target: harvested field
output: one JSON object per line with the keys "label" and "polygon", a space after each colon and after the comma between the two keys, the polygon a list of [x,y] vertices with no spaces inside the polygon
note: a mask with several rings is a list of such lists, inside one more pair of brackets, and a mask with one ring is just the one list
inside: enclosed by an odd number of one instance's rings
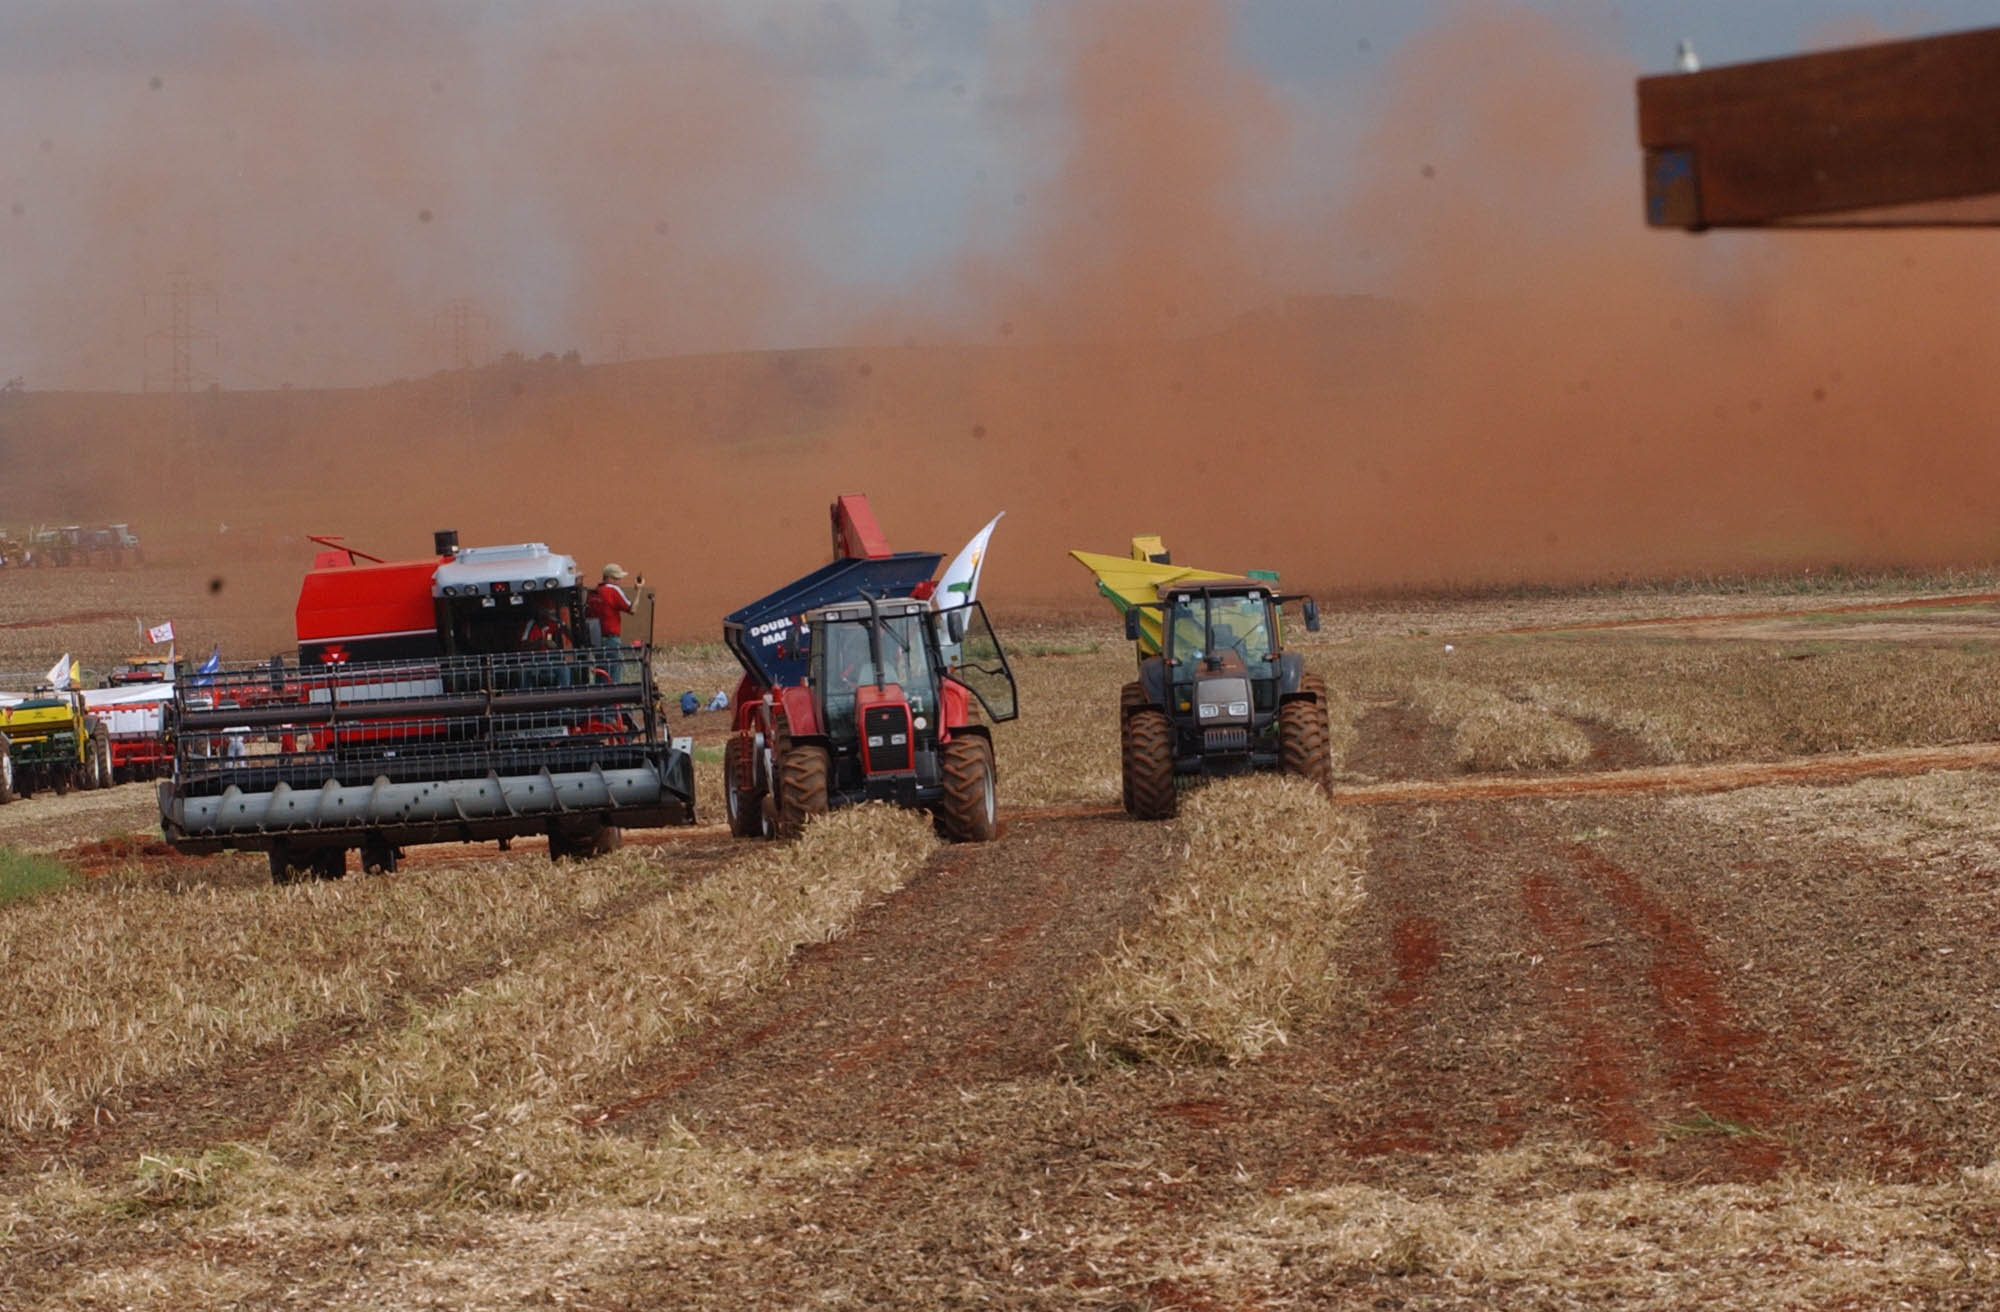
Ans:
{"label": "harvested field", "polygon": [[[1308,656],[1335,687],[1341,775],[1332,799],[1266,779],[1204,790],[1171,825],[1135,824],[1119,814],[1115,697],[1132,664],[1108,617],[1022,629],[1023,722],[999,730],[1003,833],[992,845],[940,849],[919,817],[851,812],[784,849],[728,839],[703,761],[703,826],[633,837],[615,856],[552,868],[533,845],[423,849],[398,875],[277,889],[251,857],[177,858],[147,837],[153,796],[142,786],[0,807],[0,844],[65,863],[78,880],[0,907],[0,956],[16,1000],[0,1051],[0,1305],[15,1307],[1017,1306],[1982,1307],[2000,1270],[2000,846],[1989,819],[2000,807],[2000,649],[1845,615],[1875,636],[1815,642],[1811,593],[1782,637],[1649,624],[1503,636],[1497,630],[1566,619],[1559,597],[1335,616]],[[1574,602],[1574,621],[1775,609],[1739,594],[1594,594]],[[713,647],[661,653],[664,688],[733,683]],[[725,716],[686,719],[699,749],[719,743]]]}

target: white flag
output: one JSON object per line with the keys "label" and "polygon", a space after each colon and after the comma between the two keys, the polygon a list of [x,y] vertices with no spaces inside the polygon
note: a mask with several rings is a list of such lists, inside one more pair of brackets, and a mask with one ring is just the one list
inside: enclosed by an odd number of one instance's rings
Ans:
{"label": "white flag", "polygon": [[46,675],[45,681],[57,690],[66,689],[70,686],[71,660],[69,653],[65,653]]}
{"label": "white flag", "polygon": [[934,607],[939,610],[965,605],[975,600],[989,540],[999,521],[1004,515],[1004,510],[974,536],[950,563],[940,577],[934,596]]}
{"label": "white flag", "polygon": [[171,620],[152,627],[148,631],[148,636],[151,642],[155,644],[172,642],[175,637],[174,629]]}

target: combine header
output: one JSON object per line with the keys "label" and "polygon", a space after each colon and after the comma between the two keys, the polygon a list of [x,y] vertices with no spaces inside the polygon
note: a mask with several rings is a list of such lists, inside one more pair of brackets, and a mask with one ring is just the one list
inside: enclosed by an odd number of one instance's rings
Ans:
{"label": "combine header", "polygon": [[1126,637],[1135,643],[1139,677],[1121,691],[1121,745],[1124,807],[1138,819],[1169,819],[1177,810],[1176,779],[1281,769],[1330,789],[1332,776],[1325,684],[1305,671],[1302,655],[1282,649],[1279,614],[1284,603],[1299,599],[1308,632],[1320,629],[1317,605],[1311,598],[1279,593],[1276,575],[1262,570],[1236,576],[1175,565],[1158,537],[1134,538],[1130,556],[1123,558],[1080,551],[1069,553],[1097,577],[1100,592],[1124,614]]}
{"label": "combine header", "polygon": [[393,870],[407,845],[547,835],[551,858],[591,855],[617,846],[622,828],[693,823],[693,779],[686,741],[663,738],[646,645],[618,654],[588,645],[574,561],[539,544],[458,550],[454,534],[439,533],[433,558],[387,563],[329,542],[305,580],[298,608],[299,663],[228,668],[178,687],[167,712],[174,771],[159,792],[163,833],[179,851],[264,850],[279,883],[299,876],[338,877],[349,849],[359,848],[365,869]]}
{"label": "combine header", "polygon": [[863,496],[842,496],[831,507],[834,561],[725,617],[724,640],[745,670],[737,692],[732,735],[725,749],[725,793],[732,832],[740,836],[796,836],[809,816],[871,799],[932,812],[941,834],[954,841],[985,841],[995,834],[997,773],[987,721],[1006,722],[1018,715],[1013,675],[982,608],[966,585],[964,602],[936,609],[932,576],[942,558],[938,553],[890,553]]}

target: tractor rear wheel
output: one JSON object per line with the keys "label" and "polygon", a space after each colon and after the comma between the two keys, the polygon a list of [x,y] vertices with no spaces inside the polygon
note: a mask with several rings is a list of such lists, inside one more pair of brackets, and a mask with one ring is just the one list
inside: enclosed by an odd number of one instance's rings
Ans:
{"label": "tractor rear wheel", "polygon": [[731,833],[737,837],[759,837],[765,833],[763,802],[766,790],[760,786],[743,787],[740,781],[755,763],[750,760],[751,740],[748,734],[738,733],[731,736],[725,745],[723,756],[725,802]]}
{"label": "tractor rear wheel", "polygon": [[788,745],[784,749],[779,764],[780,777],[777,782],[777,836],[786,839],[798,838],[810,816],[824,814],[828,809],[829,760],[825,748],[812,744]]}
{"label": "tractor rear wheel", "polygon": [[0,736],[0,804],[12,801],[16,795],[14,764],[11,757],[11,744],[4,736]]}
{"label": "tractor rear wheel", "polygon": [[112,748],[107,733],[101,725],[92,733],[97,752],[98,788],[110,788],[116,785],[115,770]]}
{"label": "tractor rear wheel", "polygon": [[1124,717],[1122,727],[1122,768],[1126,809],[1135,818],[1149,820],[1173,818],[1177,808],[1172,752],[1173,738],[1171,725],[1165,713],[1155,709],[1132,711]]}
{"label": "tractor rear wheel", "polygon": [[989,842],[995,835],[997,827],[996,772],[990,741],[972,734],[960,734],[944,745],[940,763],[944,794],[937,816],[941,835],[951,842]]}
{"label": "tractor rear wheel", "polygon": [[1278,726],[1281,772],[1298,776],[1330,793],[1333,785],[1328,710],[1321,697],[1301,697],[1282,703],[1279,709]]}

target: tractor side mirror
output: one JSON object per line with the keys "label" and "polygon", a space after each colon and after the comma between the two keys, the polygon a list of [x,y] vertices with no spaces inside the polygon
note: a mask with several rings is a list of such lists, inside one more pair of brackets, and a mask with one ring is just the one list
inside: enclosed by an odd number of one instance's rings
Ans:
{"label": "tractor side mirror", "polygon": [[1308,632],[1315,633],[1321,631],[1321,621],[1318,607],[1315,599],[1308,597],[1303,600],[1302,609],[1305,627]]}
{"label": "tractor side mirror", "polygon": [[1125,637],[1131,641],[1138,641],[1142,635],[1141,614],[1137,607],[1130,607],[1124,611],[1124,619]]}
{"label": "tractor side mirror", "polygon": [[954,644],[963,644],[967,625],[967,618],[964,609],[948,612],[946,625],[949,641]]}

